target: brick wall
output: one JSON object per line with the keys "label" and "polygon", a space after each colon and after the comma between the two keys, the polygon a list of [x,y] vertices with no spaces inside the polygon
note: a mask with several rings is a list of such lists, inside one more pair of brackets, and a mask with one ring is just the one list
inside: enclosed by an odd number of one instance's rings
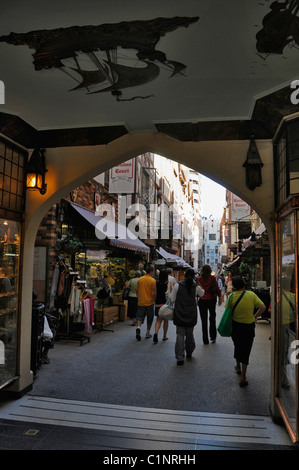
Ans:
{"label": "brick wall", "polygon": [[[44,217],[39,227],[36,238],[35,246],[48,246],[48,284],[46,287],[47,297],[45,298],[49,299],[51,287],[51,281],[55,265],[57,261],[57,251],[55,250],[56,242],[61,236],[61,221],[60,223],[57,216],[59,211],[59,201],[47,213]],[[101,196],[101,203],[114,204],[116,216],[117,220],[118,209],[117,211],[117,196],[108,194],[108,189],[103,186],[94,180],[90,180],[76,188],[76,197],[75,202],[86,209],[93,211],[95,210],[95,193],[98,192]],[[71,201],[72,199],[70,193],[63,198]]]}

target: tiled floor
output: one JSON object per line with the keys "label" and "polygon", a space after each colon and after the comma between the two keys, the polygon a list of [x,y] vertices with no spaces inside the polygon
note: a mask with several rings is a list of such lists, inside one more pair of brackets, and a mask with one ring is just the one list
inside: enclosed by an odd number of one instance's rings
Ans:
{"label": "tiled floor", "polygon": [[56,450],[60,449],[97,450],[103,449],[126,450],[146,450],[150,449],[163,450],[206,450],[259,449],[294,449],[284,428],[279,427],[273,423],[270,417],[221,414],[123,406],[33,396],[26,396],[17,401],[8,403],[0,408],[0,448]]}

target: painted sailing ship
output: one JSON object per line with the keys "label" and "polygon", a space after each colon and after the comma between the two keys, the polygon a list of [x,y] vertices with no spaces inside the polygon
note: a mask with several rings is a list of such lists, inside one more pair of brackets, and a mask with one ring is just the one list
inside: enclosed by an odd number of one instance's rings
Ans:
{"label": "painted sailing ship", "polygon": [[[68,75],[79,84],[71,90],[87,89],[88,94],[110,92],[119,101],[123,101],[121,90],[149,83],[158,77],[162,68],[169,70],[170,78],[178,74],[183,75],[186,65],[175,61],[169,60],[163,52],[155,49],[160,37],[181,27],[186,27],[198,21],[199,17],[175,17],[173,18],[157,18],[152,20],[124,22],[116,24],[105,24],[97,26],[77,26],[47,30],[32,31],[24,34],[14,33],[0,37],[0,42],[5,42],[16,45],[26,45],[35,50],[33,62],[36,70],[57,68]],[[118,60],[118,49],[125,51],[133,50],[137,51],[134,65],[129,65]],[[88,57],[96,68],[90,69],[81,66],[82,56]],[[147,97],[136,96],[130,99],[143,98]],[[70,60],[74,61],[71,66]]]}

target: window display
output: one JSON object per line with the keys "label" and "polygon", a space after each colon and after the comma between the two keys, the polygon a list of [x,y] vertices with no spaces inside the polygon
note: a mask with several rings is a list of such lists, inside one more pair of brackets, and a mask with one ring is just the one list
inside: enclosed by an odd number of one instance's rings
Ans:
{"label": "window display", "polygon": [[4,219],[0,219],[0,388],[8,383],[16,376],[17,360],[17,341],[18,307],[19,264],[20,236],[20,223],[13,221]]}

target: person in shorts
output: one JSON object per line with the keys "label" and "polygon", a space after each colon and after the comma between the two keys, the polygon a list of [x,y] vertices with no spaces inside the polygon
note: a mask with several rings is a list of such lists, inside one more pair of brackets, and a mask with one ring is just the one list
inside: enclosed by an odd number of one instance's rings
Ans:
{"label": "person in shorts", "polygon": [[141,339],[141,327],[145,320],[145,317],[147,320],[147,327],[146,338],[151,338],[150,330],[153,322],[154,316],[155,307],[156,287],[156,281],[153,277],[154,271],[153,265],[148,265],[146,269],[146,273],[141,277],[138,280],[136,288],[138,301],[138,305],[136,319],[137,321],[136,338],[139,342]]}

